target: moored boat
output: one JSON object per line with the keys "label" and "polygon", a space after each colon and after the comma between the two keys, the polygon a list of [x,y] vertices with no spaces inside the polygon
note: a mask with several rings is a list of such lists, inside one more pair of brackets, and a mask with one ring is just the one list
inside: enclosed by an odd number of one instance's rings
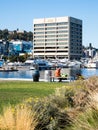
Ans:
{"label": "moored boat", "polygon": [[90,60],[89,62],[85,64],[85,67],[88,68],[98,68],[98,61],[96,61]]}

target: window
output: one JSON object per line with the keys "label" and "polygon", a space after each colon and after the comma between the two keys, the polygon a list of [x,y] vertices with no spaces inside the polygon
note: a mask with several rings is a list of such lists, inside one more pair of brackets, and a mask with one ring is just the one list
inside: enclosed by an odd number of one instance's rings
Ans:
{"label": "window", "polygon": [[44,28],[38,28],[34,29],[34,31],[37,31],[44,30]]}
{"label": "window", "polygon": [[45,34],[48,34],[55,33],[55,31],[48,31],[50,32],[45,32]]}
{"label": "window", "polygon": [[56,23],[46,23],[45,26],[56,26]]}
{"label": "window", "polygon": [[67,22],[59,22],[61,23],[57,23],[57,25],[67,25],[69,23]]}
{"label": "window", "polygon": [[67,29],[69,27],[67,26],[65,27],[57,27],[57,29]]}
{"label": "window", "polygon": [[34,32],[34,34],[44,34],[44,32]]}
{"label": "window", "polygon": [[57,28],[53,27],[48,27],[50,28],[45,28],[45,30],[55,30]]}
{"label": "window", "polygon": [[34,24],[34,27],[39,27],[44,26],[44,24]]}
{"label": "window", "polygon": [[69,31],[67,30],[63,30],[65,31],[61,30],[59,31],[58,29],[57,33],[67,33]]}

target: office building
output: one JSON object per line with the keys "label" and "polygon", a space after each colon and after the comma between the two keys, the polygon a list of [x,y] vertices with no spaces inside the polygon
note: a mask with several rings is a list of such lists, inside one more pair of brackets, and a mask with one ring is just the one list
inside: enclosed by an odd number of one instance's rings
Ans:
{"label": "office building", "polygon": [[33,54],[34,58],[45,58],[43,59],[52,58],[66,58],[70,60],[76,59],[79,60],[81,58],[82,54],[82,20],[81,20],[71,17],[66,16],[66,17],[49,18],[35,19],[34,18],[33,24],[34,28],[33,45]]}

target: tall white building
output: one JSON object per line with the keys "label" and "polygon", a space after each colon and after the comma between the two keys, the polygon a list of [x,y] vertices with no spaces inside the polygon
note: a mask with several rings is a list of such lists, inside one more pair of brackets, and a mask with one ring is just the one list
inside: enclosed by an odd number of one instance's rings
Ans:
{"label": "tall white building", "polygon": [[38,19],[34,19],[33,23],[34,29],[34,33],[33,44],[34,42],[33,50],[33,54],[34,58],[38,57],[43,58],[66,58],[71,60],[73,59],[77,59],[77,60],[81,58],[82,54],[82,20],[81,20],[74,18],[66,16],[66,17],[48,18]]}

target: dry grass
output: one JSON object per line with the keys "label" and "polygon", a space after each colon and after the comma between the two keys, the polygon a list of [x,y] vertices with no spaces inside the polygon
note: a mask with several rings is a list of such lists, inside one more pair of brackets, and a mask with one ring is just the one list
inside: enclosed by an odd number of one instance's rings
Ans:
{"label": "dry grass", "polygon": [[[79,112],[77,109],[76,107],[73,111],[71,108],[72,112],[70,112],[71,118],[71,119],[73,122],[72,126],[67,129],[68,130],[98,130],[98,77],[94,76],[95,77],[92,77],[84,81],[84,85],[85,89],[82,89],[75,97],[76,101],[75,102],[76,104],[75,105],[79,107]],[[83,107],[84,107],[84,109],[80,109]],[[81,110],[83,111],[80,111]],[[79,114],[76,114],[77,113]]]}
{"label": "dry grass", "polygon": [[0,130],[6,130],[4,129],[11,130],[34,130],[35,126],[36,126],[37,122],[35,119],[35,114],[29,109],[25,106],[21,107],[18,107],[14,109],[10,107],[4,110],[3,114],[1,115],[0,116]]}

